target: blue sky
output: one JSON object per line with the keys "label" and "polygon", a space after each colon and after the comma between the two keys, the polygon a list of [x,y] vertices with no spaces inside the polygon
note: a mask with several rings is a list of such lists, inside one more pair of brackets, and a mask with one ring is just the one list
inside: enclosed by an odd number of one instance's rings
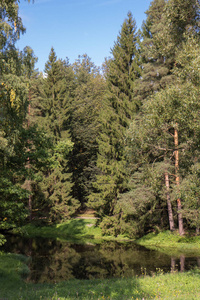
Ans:
{"label": "blue sky", "polygon": [[38,62],[36,66],[40,71],[44,71],[44,66],[48,58],[51,47],[54,47],[57,57],[64,59],[68,57],[71,64],[81,55],[86,53],[97,66],[101,65],[106,57],[110,57],[110,50],[113,46],[119,32],[122,24],[127,15],[128,11],[131,11],[136,21],[137,28],[141,27],[142,22],[146,17],[144,12],[148,9],[151,0],[35,0],[34,3],[21,0],[19,7],[19,12],[24,24],[26,28],[26,32],[17,43],[17,47],[21,50],[26,46],[30,46],[38,58]]}

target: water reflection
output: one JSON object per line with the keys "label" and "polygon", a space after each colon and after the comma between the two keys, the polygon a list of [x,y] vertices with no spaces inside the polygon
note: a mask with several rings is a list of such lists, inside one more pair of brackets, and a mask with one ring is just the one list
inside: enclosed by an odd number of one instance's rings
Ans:
{"label": "water reflection", "polygon": [[200,258],[196,258],[181,256],[179,258],[170,256],[154,250],[149,250],[143,247],[138,246],[133,243],[127,243],[123,244],[114,242],[105,242],[99,245],[87,244],[83,245],[66,242],[40,238],[28,239],[14,236],[10,236],[7,242],[2,248],[7,252],[21,253],[31,257],[32,259],[29,265],[30,271],[27,281],[36,282],[57,282],[74,278],[79,279],[83,279],[121,277],[126,277],[144,274],[150,274],[160,269],[166,272],[178,270],[183,271],[200,263]]}

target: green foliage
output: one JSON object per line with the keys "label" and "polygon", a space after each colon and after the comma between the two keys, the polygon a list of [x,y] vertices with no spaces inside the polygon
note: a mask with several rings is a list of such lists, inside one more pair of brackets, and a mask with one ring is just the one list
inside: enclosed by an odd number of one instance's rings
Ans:
{"label": "green foliage", "polygon": [[102,230],[102,234],[105,235],[115,236],[116,237],[121,231],[120,232],[120,227],[118,219],[116,216],[112,216],[110,217],[105,217],[102,222],[101,221],[100,227]]}
{"label": "green foliage", "polygon": [[1,86],[1,95],[0,110],[1,114],[0,123],[0,129],[5,131],[6,135],[10,136],[13,131],[17,131],[22,125],[25,118],[28,103],[27,98],[28,93],[27,84],[24,78],[13,75],[4,75],[2,79]]}
{"label": "green foliage", "polygon": [[164,55],[162,49],[163,47],[167,47],[170,43],[166,39],[168,35],[166,34],[165,30],[167,30],[165,17],[164,12],[166,4],[166,0],[155,0],[151,2],[149,9],[146,12],[147,18],[145,22],[143,22],[142,29],[140,47],[140,53],[142,69],[142,73],[140,78],[136,82],[134,91],[136,100],[141,103],[144,103],[145,99],[152,94],[157,91],[165,87],[169,83],[173,81],[173,77],[171,71],[173,64],[174,56],[170,56],[170,52]]}
{"label": "green foliage", "polygon": [[46,157],[41,153],[43,161],[43,167],[38,166],[35,170],[37,177],[32,183],[33,197],[33,209],[36,213],[35,220],[42,222],[59,222],[68,219],[75,211],[79,205],[78,201],[72,197],[72,177],[69,171],[69,164],[68,159],[71,154],[73,147],[73,143],[71,142],[67,128],[67,124],[69,104],[71,100],[71,83],[72,79],[70,66],[65,61],[57,60],[54,49],[52,48],[47,62],[45,66],[45,70],[46,74],[45,78],[39,76],[35,78],[34,85],[31,90],[32,96],[33,117],[30,121],[38,124],[40,131],[46,132],[45,136],[49,140],[48,147],[45,151]]}
{"label": "green foliage", "polygon": [[0,3],[1,10],[0,13],[0,21],[1,19],[0,28],[0,79],[3,74],[8,74],[19,75],[21,68],[20,62],[20,58],[16,49],[15,46],[16,41],[20,38],[20,35],[24,33],[25,29],[23,25],[21,17],[19,15],[19,8],[18,1],[1,0]]}
{"label": "green foliage", "polygon": [[105,83],[99,71],[87,55],[83,55],[73,64],[73,68],[75,77],[75,86],[73,102],[71,103],[69,117],[69,126],[70,132],[74,146],[70,163],[73,174],[74,187],[73,188],[73,195],[81,202],[82,206],[87,202],[87,198],[92,190],[92,183],[97,172],[96,162],[98,149],[97,140],[99,136],[101,128],[100,111],[102,107],[102,98],[104,94],[105,87]]}
{"label": "green foliage", "polygon": [[70,194],[72,186],[71,179],[71,175],[68,171],[68,167],[67,160],[68,156],[72,149],[73,145],[70,140],[66,139],[67,140],[59,141],[56,143],[48,143],[48,148],[43,145],[43,153],[39,153],[39,161],[35,168],[36,176],[33,177],[34,181],[32,182],[33,204],[33,208],[36,212],[35,221],[54,222],[59,222],[68,219],[70,215],[74,214],[75,210],[79,205],[75,199],[74,200]]}
{"label": "green foliage", "polygon": [[[177,56],[177,65],[172,71],[177,78],[172,85],[167,86],[164,90],[161,90],[147,99],[141,110],[141,115],[138,115],[131,125],[127,133],[127,159],[130,163],[129,168],[133,174],[132,178],[135,185],[129,187],[131,191],[121,196],[119,204],[129,208],[129,213],[138,218],[141,230],[143,224],[144,228],[149,229],[144,220],[152,227],[160,222],[159,227],[165,228],[166,223],[161,220],[167,217],[165,213],[166,207],[163,201],[166,196],[166,192],[164,188],[164,173],[167,169],[170,179],[170,187],[169,192],[172,202],[180,196],[179,190],[175,187],[173,166],[174,162],[174,130],[177,129],[179,134],[179,172],[182,178],[186,178],[191,167],[199,158],[199,149],[197,140],[199,136],[199,82],[198,78],[199,58],[199,41],[192,35],[188,34],[185,38],[187,38],[182,44],[182,51],[179,50]],[[192,180],[192,176],[188,175],[181,186],[184,192],[188,191],[188,195],[183,196],[183,200],[189,197],[189,188],[184,189],[184,185]],[[192,201],[189,210],[186,208],[187,213],[191,209],[191,214],[197,212],[197,208]],[[141,178],[137,181],[138,169],[142,167]],[[164,217],[159,219],[155,219],[155,215],[156,211]],[[198,187],[198,178],[194,176],[195,183]],[[189,218],[189,214],[183,214],[191,221],[192,217]],[[192,50],[188,48],[190,43],[193,45]],[[149,213],[151,216],[152,224],[148,217]],[[196,205],[198,205],[198,197],[196,197]],[[175,206],[172,210],[176,211]],[[192,205],[194,209],[192,212]]]}
{"label": "green foliage", "polygon": [[5,237],[1,234],[0,235],[0,246],[2,246],[6,241]]}
{"label": "green foliage", "polygon": [[42,85],[40,90],[39,99],[36,98],[36,103],[33,103],[33,106],[39,109],[39,114],[42,118],[41,120],[41,124],[45,129],[49,135],[53,137],[56,141],[62,138],[62,132],[66,131],[65,124],[64,124],[67,118],[67,113],[69,102],[67,86],[65,82],[65,70],[68,68],[65,66],[65,62],[57,59],[55,52],[53,48],[51,48],[48,61],[45,66],[45,71],[46,77],[42,81]]}
{"label": "green foliage", "polygon": [[[116,236],[122,233],[130,237],[152,230],[167,229],[168,223],[169,202],[173,213],[183,214],[188,229],[195,229],[199,234],[199,145],[200,133],[199,106],[200,62],[199,39],[200,5],[199,0],[152,0],[146,14],[148,19],[143,23],[141,32],[136,32],[136,24],[131,12],[128,13],[111,51],[113,57],[105,62],[103,69],[103,76],[87,55],[79,56],[72,66],[67,60],[57,59],[55,51],[51,49],[45,68],[45,74],[40,74],[33,68],[37,60],[31,47],[25,47],[22,51],[16,50],[15,43],[25,31],[19,12],[18,1],[0,0],[0,183],[0,228],[6,230],[22,224],[27,216],[27,204],[29,204],[29,214],[38,225],[44,222],[61,222],[71,217],[81,205],[94,208],[99,215],[103,234],[112,234]],[[175,201],[182,196],[182,210],[176,208]],[[178,145],[175,145],[174,134],[178,134]],[[166,184],[166,172],[169,178],[169,185]]]}
{"label": "green foliage", "polygon": [[125,129],[128,125],[132,116],[137,110],[137,105],[134,101],[132,92],[135,78],[138,77],[138,67],[135,60],[137,49],[136,51],[137,40],[136,25],[131,13],[129,13],[122,26],[121,31],[112,50],[113,57],[108,65],[108,70],[106,74],[107,90],[102,107],[101,114],[101,123],[102,121],[101,133],[98,139],[98,145],[99,149],[98,153],[97,164],[99,171],[96,177],[96,180],[93,185],[94,191],[89,197],[89,205],[98,210],[100,215],[113,215],[118,195],[125,189],[125,175],[124,144],[124,137]]}
{"label": "green foliage", "polygon": [[38,59],[34,54],[33,50],[28,46],[26,46],[21,53],[22,67],[21,66],[22,71],[22,75],[26,78],[31,79],[31,76],[32,78],[35,72],[36,74],[35,67],[35,63],[36,63]]}
{"label": "green foliage", "polygon": [[0,148],[0,200],[1,212],[0,216],[1,224],[1,229],[8,229],[21,224],[26,218],[27,214],[24,201],[27,197],[27,193],[21,186],[23,182],[23,177],[26,172],[25,167],[26,159],[23,135],[23,123],[25,119],[27,106],[27,86],[24,79],[14,75],[4,75],[3,78],[1,93],[1,97],[0,108],[1,112],[0,119],[0,137],[1,141]]}
{"label": "green foliage", "polygon": [[196,230],[196,233],[199,234],[200,220],[200,170],[199,166],[200,167],[199,163],[197,163],[192,166],[190,171],[188,175],[184,178],[181,184],[181,199],[182,197],[184,203],[183,208],[183,214],[189,223],[192,228],[193,226]]}
{"label": "green foliage", "polygon": [[175,46],[179,43],[182,42],[184,33],[188,30],[194,32],[198,34],[200,18],[200,4],[199,0],[194,0],[188,1],[190,0],[185,0],[184,2],[179,0],[170,0],[169,2],[168,0],[166,7],[166,11],[165,11],[169,35],[171,35],[171,37]]}

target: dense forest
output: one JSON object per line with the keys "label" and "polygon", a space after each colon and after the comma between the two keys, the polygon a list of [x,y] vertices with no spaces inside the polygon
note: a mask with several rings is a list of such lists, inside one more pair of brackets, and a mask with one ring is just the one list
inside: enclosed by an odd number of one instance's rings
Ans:
{"label": "dense forest", "polygon": [[178,230],[180,235],[189,232],[199,234],[200,220],[200,0],[153,0],[146,12],[146,19],[139,31],[131,11],[127,14],[111,51],[111,58],[106,59],[101,67],[97,67],[85,53],[72,64],[67,60],[57,58],[54,48],[50,49],[50,54],[43,73],[39,73],[35,67],[37,60],[33,50],[28,46],[22,50],[17,49],[15,44],[25,30],[19,14],[18,0],[0,0],[0,231],[3,232],[30,222],[38,225],[59,223],[71,218],[81,209],[90,208],[96,210],[99,224],[104,234],[124,234],[129,237],[140,236],[153,230]]}

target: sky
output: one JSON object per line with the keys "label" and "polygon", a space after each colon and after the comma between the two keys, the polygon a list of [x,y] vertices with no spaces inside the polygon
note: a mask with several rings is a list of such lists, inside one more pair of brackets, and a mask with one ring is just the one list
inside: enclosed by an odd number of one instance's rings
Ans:
{"label": "sky", "polygon": [[51,47],[53,47],[58,58],[64,59],[68,58],[71,64],[75,62],[79,55],[87,54],[96,66],[100,66],[104,62],[105,58],[111,56],[111,49],[114,45],[124,20],[127,16],[128,11],[131,11],[136,22],[138,29],[141,28],[142,22],[146,17],[145,12],[149,7],[151,0],[34,0],[34,3],[21,0],[19,6],[19,14],[22,19],[23,23],[26,28],[26,33],[22,35],[17,43],[17,47],[22,51],[25,46],[30,46],[38,58],[38,62],[35,67],[44,72],[45,63],[47,62]]}

